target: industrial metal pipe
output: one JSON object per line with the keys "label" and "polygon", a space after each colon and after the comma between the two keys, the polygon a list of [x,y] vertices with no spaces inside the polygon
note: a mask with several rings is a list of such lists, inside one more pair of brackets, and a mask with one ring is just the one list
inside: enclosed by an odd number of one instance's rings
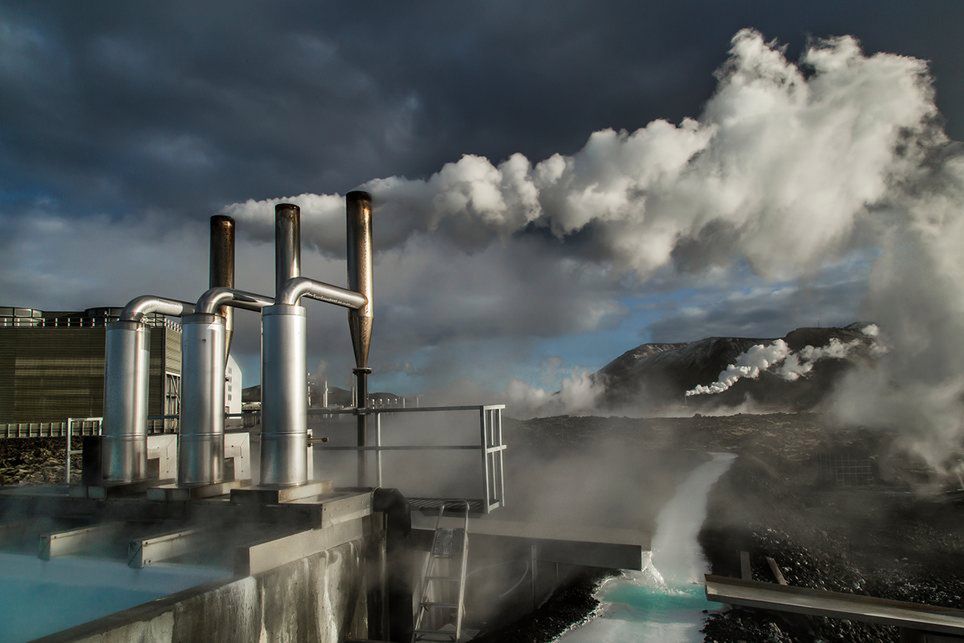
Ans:
{"label": "industrial metal pipe", "polygon": [[[235,222],[233,218],[223,215],[214,215],[210,219],[209,276],[209,288],[221,287],[231,289],[235,287]],[[231,307],[223,306],[216,312],[225,318],[226,337],[224,355],[225,362],[229,355],[233,331],[233,311]]]}
{"label": "industrial metal pipe", "polygon": [[[356,410],[357,418],[356,437],[359,448],[367,445],[367,379],[372,370],[367,366],[372,335],[374,306],[373,297],[372,199],[369,193],[361,191],[351,191],[346,196],[347,254],[348,287],[366,297],[366,305],[349,311],[349,326],[356,365],[353,371],[356,377]],[[363,487],[366,483],[366,452],[360,449],[358,459],[357,484]]]}
{"label": "industrial metal pipe", "polygon": [[150,295],[144,295],[131,300],[122,311],[119,318],[122,321],[140,321],[145,314],[155,313],[173,316],[180,316],[194,313],[194,304],[192,303]]}
{"label": "industrial metal pipe", "polygon": [[105,338],[105,377],[102,455],[102,476],[105,481],[118,482],[130,482],[147,478],[147,431],[149,364],[149,329],[142,319],[146,314],[157,313],[177,316],[194,312],[194,304],[153,296],[143,296],[131,300],[123,310],[119,319],[108,326]]}
{"label": "industrial metal pipe", "polygon": [[224,396],[227,331],[226,319],[215,311],[234,308],[259,311],[274,302],[268,296],[217,286],[205,292],[198,300],[195,314],[183,318],[181,343],[182,347],[182,397],[178,451],[178,483],[183,485],[220,483],[224,479]]}
{"label": "industrial metal pipe", "polygon": [[106,351],[102,451],[102,476],[106,481],[128,482],[144,479],[147,473],[147,439],[149,352],[149,331],[146,325],[138,321],[122,320],[111,323],[107,329],[105,341]]}
{"label": "industrial metal pipe", "polygon": [[360,191],[351,191],[346,196],[348,289],[364,296],[367,300],[365,305],[349,311],[349,324],[356,365],[360,369],[368,367],[368,359],[371,342],[374,305],[373,296],[372,200],[370,193]]}
{"label": "industrial metal pipe", "polygon": [[182,318],[182,374],[180,432],[178,443],[178,484],[212,484],[223,481],[224,441],[224,409],[226,324],[223,316],[207,313],[198,313]]}
{"label": "industrial metal pipe", "polygon": [[[372,305],[371,197],[365,192],[352,192],[347,195],[349,289],[344,289],[300,276],[300,212],[296,205],[283,204],[276,206],[276,304],[263,309],[261,484],[276,486],[298,485],[307,482],[307,415],[306,324],[305,309],[298,304],[303,296],[349,308],[349,321],[356,362],[355,372],[362,380],[362,391],[367,390],[367,363],[372,327]],[[365,446],[365,404],[362,400],[359,410],[359,445]],[[364,458],[359,456],[360,483],[364,480]]]}
{"label": "industrial metal pipe", "polygon": [[282,289],[289,279],[300,276],[301,270],[300,208],[292,204],[277,204],[275,208],[275,235],[276,249],[275,253],[276,299],[280,294]]}
{"label": "industrial metal pipe", "polygon": [[195,308],[196,312],[200,314],[219,314],[222,309],[238,308],[255,311],[261,311],[264,307],[274,305],[274,300],[267,296],[231,288],[215,287],[207,291],[199,298]]}
{"label": "industrial metal pipe", "polygon": [[263,309],[262,388],[261,484],[272,486],[292,486],[307,483],[307,418],[306,317],[304,307],[286,304],[277,304]]}
{"label": "industrial metal pipe", "polygon": [[299,305],[301,297],[307,297],[328,303],[356,310],[367,305],[367,297],[359,293],[305,277],[298,277],[287,280],[279,294],[277,300],[279,304],[294,305]]}

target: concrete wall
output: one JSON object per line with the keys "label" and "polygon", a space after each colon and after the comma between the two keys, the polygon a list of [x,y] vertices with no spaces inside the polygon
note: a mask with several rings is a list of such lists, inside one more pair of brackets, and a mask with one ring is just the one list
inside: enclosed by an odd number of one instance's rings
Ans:
{"label": "concrete wall", "polygon": [[43,639],[47,641],[82,641],[91,643],[228,641],[312,641],[336,643],[347,638],[367,638],[367,609],[362,556],[363,540],[355,540],[262,573],[221,584],[188,590]]}

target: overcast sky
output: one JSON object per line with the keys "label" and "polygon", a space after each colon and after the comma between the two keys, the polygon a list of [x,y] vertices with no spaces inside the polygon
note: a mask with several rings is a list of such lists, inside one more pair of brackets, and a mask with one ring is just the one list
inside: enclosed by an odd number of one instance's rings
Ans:
{"label": "overcast sky", "polygon": [[[958,2],[753,3],[525,2],[448,3],[42,2],[0,4],[0,296],[0,304],[51,309],[117,305],[146,292],[194,300],[206,286],[206,217],[227,210],[239,218],[238,287],[269,293],[273,279],[270,202],[284,196],[340,194],[378,178],[404,177],[430,184],[384,184],[385,191],[419,210],[418,195],[444,193],[429,178],[467,153],[497,165],[519,152],[534,165],[555,155],[578,155],[594,132],[610,128],[632,132],[659,118],[677,126],[687,117],[699,119],[722,82],[714,73],[728,62],[735,34],[747,26],[785,45],[786,60],[797,61],[810,38],[853,35],[867,55],[886,52],[927,60],[944,129],[953,140],[964,139],[964,4]],[[465,391],[496,390],[511,377],[551,389],[573,367],[595,369],[643,341],[682,341],[713,335],[776,337],[800,325],[847,323],[858,319],[876,248],[858,240],[803,270],[785,271],[747,245],[742,256],[719,262],[711,255],[730,238],[728,226],[705,225],[673,247],[669,263],[649,262],[644,242],[632,260],[604,222],[572,223],[572,217],[529,217],[505,226],[516,214],[510,202],[495,223],[485,210],[471,226],[454,216],[425,223],[379,208],[376,188],[376,299],[373,387],[413,392],[464,381]],[[327,368],[334,383],[347,382],[351,356],[344,313],[310,303],[311,369]],[[343,229],[306,216],[305,274],[344,284]],[[257,338],[252,315],[241,313],[237,351],[248,381],[257,380]]]}

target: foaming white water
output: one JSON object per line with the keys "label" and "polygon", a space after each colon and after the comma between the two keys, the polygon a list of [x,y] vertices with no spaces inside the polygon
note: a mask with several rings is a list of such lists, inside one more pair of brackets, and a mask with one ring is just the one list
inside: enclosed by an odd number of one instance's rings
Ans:
{"label": "foaming white water", "polygon": [[627,571],[602,585],[596,595],[602,603],[598,617],[582,626],[563,635],[559,640],[568,643],[702,641],[703,610],[718,607],[706,600],[701,583],[708,566],[698,541],[698,536],[706,516],[709,493],[713,486],[728,469],[735,457],[731,454],[719,453],[692,471],[657,516],[657,526],[652,545],[653,550],[642,571]]}
{"label": "foaming white water", "polygon": [[671,584],[694,583],[702,582],[703,576],[708,570],[706,561],[698,541],[698,536],[707,512],[709,493],[713,486],[728,469],[736,456],[731,453],[714,453],[710,461],[704,463],[695,469],[677,489],[672,499],[662,508],[657,517],[655,534],[652,543],[651,565],[666,582]]}

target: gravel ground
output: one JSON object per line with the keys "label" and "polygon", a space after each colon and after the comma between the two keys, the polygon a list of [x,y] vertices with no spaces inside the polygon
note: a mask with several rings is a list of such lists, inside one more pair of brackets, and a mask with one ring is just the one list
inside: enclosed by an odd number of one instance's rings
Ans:
{"label": "gravel ground", "polygon": [[[44,484],[62,484],[64,480],[65,451],[66,443],[65,438],[17,438],[0,440],[0,486],[9,485]],[[80,476],[80,454],[72,458],[72,475]],[[82,437],[73,438],[73,449],[81,449]]]}
{"label": "gravel ground", "polygon": [[[700,538],[714,573],[739,577],[739,550],[749,551],[754,580],[775,582],[765,557],[774,557],[789,585],[957,608],[964,607],[964,509],[936,495],[919,495],[902,486],[881,481],[867,486],[845,487],[822,484],[806,476],[802,463],[774,460],[765,463],[751,458],[740,458],[711,493],[709,516]],[[705,630],[707,641],[900,641],[898,629],[838,619],[812,618],[741,609],[733,609],[709,616]]]}

